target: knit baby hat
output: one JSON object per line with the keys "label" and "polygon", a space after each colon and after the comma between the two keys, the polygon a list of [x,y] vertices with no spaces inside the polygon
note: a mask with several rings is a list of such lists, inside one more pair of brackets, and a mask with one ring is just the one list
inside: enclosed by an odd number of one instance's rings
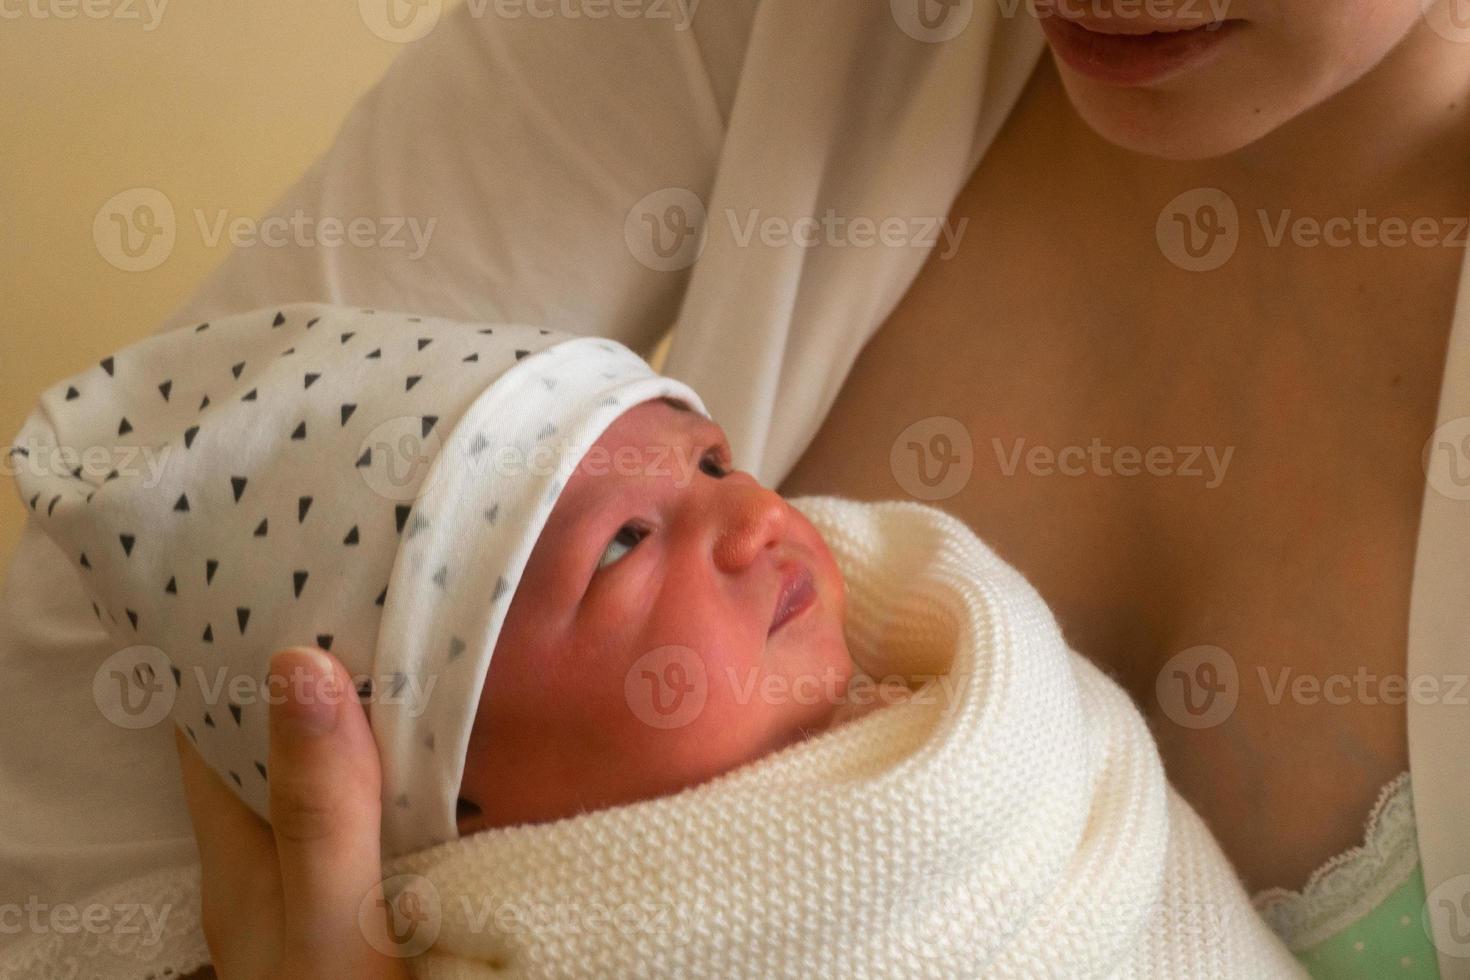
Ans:
{"label": "knit baby hat", "polygon": [[618,416],[637,403],[667,396],[707,416],[699,395],[680,382],[657,375],[637,354],[615,342],[516,324],[480,324],[318,304],[298,304],[244,313],[146,338],[46,390],[5,457],[30,515],[70,558],[116,651],[97,673],[93,690],[99,708],[125,728],[172,717],[211,766],[259,815],[268,816],[268,657],[287,645],[330,648],[359,682],[383,765],[383,843],[389,856],[456,838],[456,802],[471,727],[499,632],[530,553],[563,487],[588,449]]}

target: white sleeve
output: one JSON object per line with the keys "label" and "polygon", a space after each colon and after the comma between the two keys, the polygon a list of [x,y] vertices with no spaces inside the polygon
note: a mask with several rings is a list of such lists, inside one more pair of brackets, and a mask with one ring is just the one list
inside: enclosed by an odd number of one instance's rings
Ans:
{"label": "white sleeve", "polygon": [[[676,186],[703,196],[711,186],[757,0],[728,0],[700,9],[691,29],[682,12],[692,0],[648,0],[640,18],[497,18],[495,4],[468,0],[404,53],[351,111],[332,145],[269,212],[284,219],[371,218],[382,235],[397,218],[403,247],[306,244],[236,249],[160,331],[276,302],[318,300],[471,319],[520,320],[617,339],[646,355],[673,320],[688,276],[642,265],[624,242],[624,221],[640,198]],[[92,700],[93,674],[112,651],[67,558],[31,520],[11,557],[0,604],[0,902],[68,901],[119,879],[194,856],[168,726],[128,733],[106,723]],[[416,246],[409,221],[417,221],[421,240]]]}

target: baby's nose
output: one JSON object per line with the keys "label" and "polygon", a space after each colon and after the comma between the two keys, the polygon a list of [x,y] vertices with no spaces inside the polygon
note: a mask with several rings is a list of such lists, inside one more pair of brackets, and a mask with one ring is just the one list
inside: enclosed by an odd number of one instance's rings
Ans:
{"label": "baby's nose", "polygon": [[737,572],[749,566],[765,548],[777,545],[783,539],[788,506],[777,492],[762,486],[747,474],[733,474],[720,481],[715,495],[716,519],[719,523],[714,544],[714,560],[717,567],[726,572]]}

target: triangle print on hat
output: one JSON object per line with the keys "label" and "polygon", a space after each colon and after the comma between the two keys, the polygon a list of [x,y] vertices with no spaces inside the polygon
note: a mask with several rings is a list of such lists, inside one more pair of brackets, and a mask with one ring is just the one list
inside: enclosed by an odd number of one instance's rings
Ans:
{"label": "triangle print on hat", "polygon": [[698,396],[618,343],[518,324],[477,324],[305,302],[241,313],[145,339],[46,390],[8,452],[27,513],[69,556],[115,647],[153,646],[170,664],[156,681],[173,687],[171,716],[229,787],[264,818],[268,813],[266,681],[270,654],[292,645],[328,645],[371,698],[369,717],[383,762],[384,841],[392,854],[455,838],[456,802],[468,737],[498,633],[526,562],[561,490],[583,454],[618,416],[638,402],[666,396],[707,414]]}

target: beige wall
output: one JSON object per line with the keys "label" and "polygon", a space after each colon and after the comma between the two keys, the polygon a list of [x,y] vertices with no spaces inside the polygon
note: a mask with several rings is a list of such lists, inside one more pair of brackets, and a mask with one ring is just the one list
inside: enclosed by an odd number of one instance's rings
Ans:
{"label": "beige wall", "polygon": [[[193,228],[192,208],[252,217],[265,209],[328,144],[355,98],[378,78],[401,47],[370,32],[353,1],[251,0],[0,0],[0,267],[0,446],[7,446],[42,389],[153,330],[227,254],[227,242],[210,248]],[[163,264],[147,271],[124,271],[110,263],[93,236],[93,219],[114,194],[138,187],[153,188],[167,196],[177,214],[175,243]],[[7,561],[24,520],[12,479],[0,475],[0,567]]]}

